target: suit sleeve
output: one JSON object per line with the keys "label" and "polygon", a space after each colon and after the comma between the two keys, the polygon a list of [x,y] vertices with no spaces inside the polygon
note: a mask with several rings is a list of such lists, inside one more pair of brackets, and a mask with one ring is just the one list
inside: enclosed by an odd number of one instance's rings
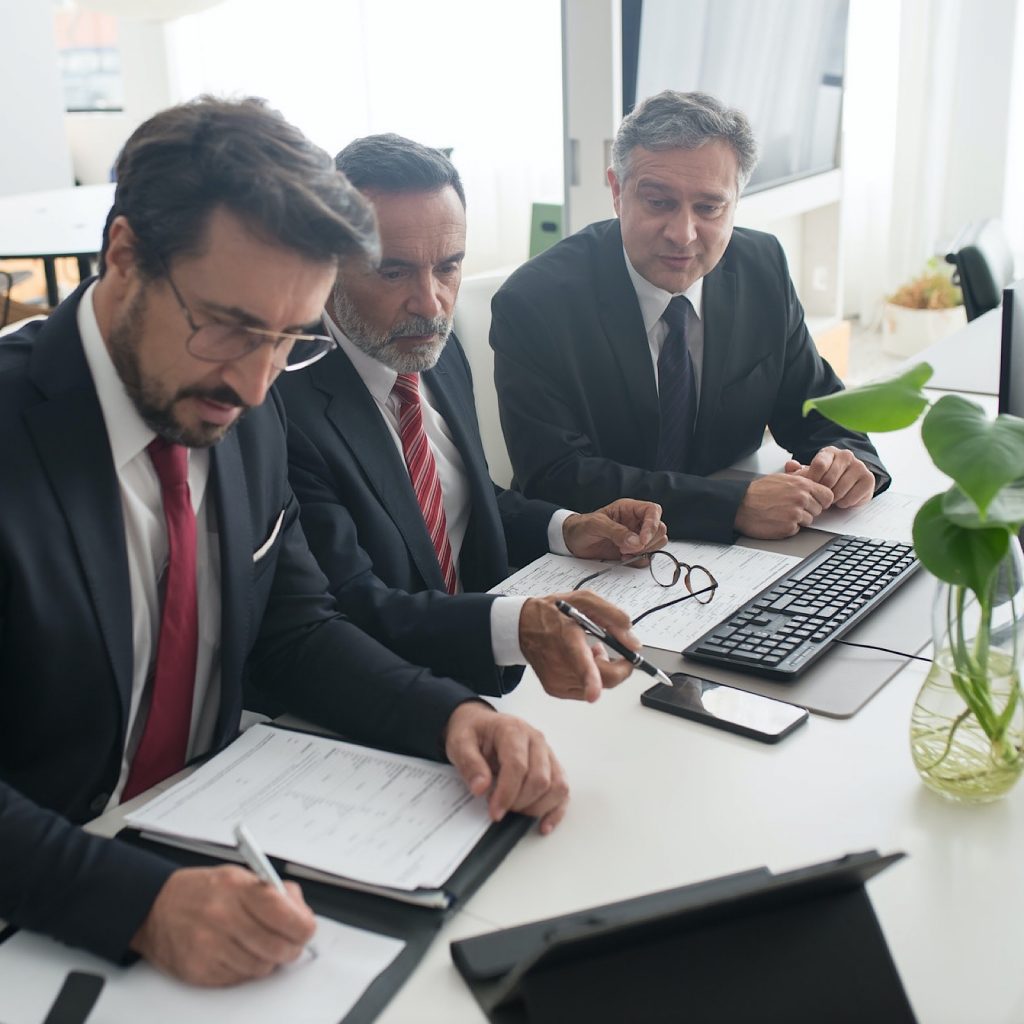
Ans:
{"label": "suit sleeve", "polygon": [[568,398],[581,385],[571,359],[556,333],[549,330],[540,317],[519,295],[499,290],[492,303],[491,345],[495,353],[495,376],[502,426],[518,485],[525,494],[586,513],[625,496],[661,504],[664,520],[672,537],[693,537],[729,543],[734,538],[733,521],[749,482],[730,480],[719,480],[625,464],[600,455]]}
{"label": "suit sleeve", "polygon": [[807,465],[823,447],[832,446],[850,450],[872,471],[876,481],[875,494],[882,492],[889,486],[891,479],[867,435],[844,428],[814,411],[805,417],[802,410],[805,399],[829,394],[842,390],[843,385],[830,366],[819,354],[806,326],[802,307],[797,297],[780,246],[781,276],[786,293],[789,314],[784,373],[769,423],[773,437],[799,461]]}
{"label": "suit sleeve", "polygon": [[495,665],[491,641],[490,608],[495,597],[484,594],[449,595],[431,590],[413,594],[388,586],[374,573],[371,559],[359,543],[357,527],[330,482],[330,470],[316,447],[292,421],[288,429],[289,478],[301,506],[301,522],[312,551],[343,614],[402,658],[464,682],[478,692],[499,696],[517,682],[521,669],[503,674]]}
{"label": "suit sleeve", "polygon": [[36,805],[7,784],[0,784],[0,917],[15,925],[53,936],[63,942],[119,962],[130,956],[129,943],[141,925],[164,882],[178,866],[154,854],[113,840],[92,836],[54,812]]}

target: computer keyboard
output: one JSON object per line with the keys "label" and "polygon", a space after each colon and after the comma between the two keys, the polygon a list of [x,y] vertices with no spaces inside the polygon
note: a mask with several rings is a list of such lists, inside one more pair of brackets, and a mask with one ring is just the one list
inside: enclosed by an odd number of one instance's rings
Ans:
{"label": "computer keyboard", "polygon": [[795,679],[829,648],[831,642],[844,634],[912,575],[920,565],[908,544],[837,535],[683,651],[687,658],[779,679]]}

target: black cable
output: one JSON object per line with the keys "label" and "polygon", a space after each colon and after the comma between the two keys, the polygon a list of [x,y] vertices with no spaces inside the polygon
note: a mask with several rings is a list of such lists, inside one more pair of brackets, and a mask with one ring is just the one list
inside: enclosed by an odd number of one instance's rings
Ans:
{"label": "black cable", "polygon": [[831,642],[837,644],[889,653],[900,657],[932,663],[933,659],[888,648],[870,644],[857,643],[846,640],[836,639]]}

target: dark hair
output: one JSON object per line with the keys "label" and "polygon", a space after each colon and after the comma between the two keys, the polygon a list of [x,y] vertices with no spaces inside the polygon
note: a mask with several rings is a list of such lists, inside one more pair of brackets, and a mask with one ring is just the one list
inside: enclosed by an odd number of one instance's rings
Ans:
{"label": "dark hair", "polygon": [[700,92],[687,93],[666,90],[644,100],[621,122],[612,148],[612,168],[620,183],[626,180],[630,171],[630,155],[633,148],[640,147],[654,151],[675,148],[693,150],[716,138],[730,145],[736,155],[738,172],[738,193],[745,186],[756,165],[758,155],[756,142],[749,120],[741,111],[727,107],[718,99]]}
{"label": "dark hair", "polygon": [[137,257],[140,271],[148,277],[160,277],[174,257],[201,251],[209,214],[221,206],[240,218],[255,235],[316,261],[333,262],[360,250],[374,256],[380,250],[373,208],[335,169],[329,156],[262,100],[250,97],[233,102],[205,96],[158,113],[138,127],[120,151],[115,167],[116,191],[104,231],[99,271],[103,275],[111,222],[121,214],[127,219],[138,241]]}
{"label": "dark hair", "polygon": [[437,191],[449,186],[453,188],[464,208],[466,204],[465,193],[458,171],[441,150],[428,147],[393,133],[368,136],[355,140],[342,149],[335,158],[335,165],[358,190],[369,189],[389,193]]}

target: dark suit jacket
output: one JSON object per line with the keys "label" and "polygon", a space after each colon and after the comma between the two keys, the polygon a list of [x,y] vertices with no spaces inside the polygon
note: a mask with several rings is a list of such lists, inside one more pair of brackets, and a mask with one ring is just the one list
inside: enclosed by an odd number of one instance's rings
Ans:
{"label": "dark suit jacket", "polygon": [[654,470],[660,419],[654,370],[638,300],[627,271],[618,219],[593,225],[560,242],[516,271],[493,297],[491,339],[502,424],[517,484],[524,493],[586,511],[623,495],[659,502],[671,535],[729,542],[734,538],[733,522],[748,482],[704,479],[758,449],[766,424],[778,442],[805,463],[827,444],[852,450],[873,470],[880,490],[890,481],[866,435],[845,430],[816,414],[802,418],[802,401],[841,389],[841,382],[818,354],[806,328],[781,247],[771,235],[737,228],[719,264],[705,277],[703,295],[704,353],[699,408],[687,474]]}
{"label": "dark suit jacket", "polygon": [[481,594],[509,575],[509,563],[521,566],[547,552],[547,527],[556,507],[495,486],[490,479],[476,417],[470,369],[461,345],[453,334],[435,367],[423,374],[467,469],[472,509],[458,565],[465,593],[449,597],[406,467],[375,402],[345,352],[338,349],[303,372],[281,376],[276,386],[284,399],[289,421],[288,442],[291,484],[300,503],[303,527],[342,611],[391,648],[414,662],[468,682],[481,693],[501,694],[520,677],[519,668],[499,674],[494,665],[490,627],[491,596]]}
{"label": "dark suit jacket", "polygon": [[[0,707],[0,917],[116,959],[121,957],[173,865],[139,849],[89,836],[73,825],[102,812],[117,779],[124,743],[132,673],[131,602],[119,489],[102,415],[75,323],[81,288],[44,323],[33,323],[0,343]],[[443,729],[452,710],[472,692],[407,664],[339,615],[298,523],[298,506],[287,482],[283,411],[275,398],[252,412],[212,451],[210,492],[216,503],[222,567],[221,698],[214,745],[223,746],[237,734],[243,682],[247,677],[295,712],[343,732],[357,741],[438,757]],[[252,556],[270,536],[283,511],[282,526],[272,546],[257,563]]]}

